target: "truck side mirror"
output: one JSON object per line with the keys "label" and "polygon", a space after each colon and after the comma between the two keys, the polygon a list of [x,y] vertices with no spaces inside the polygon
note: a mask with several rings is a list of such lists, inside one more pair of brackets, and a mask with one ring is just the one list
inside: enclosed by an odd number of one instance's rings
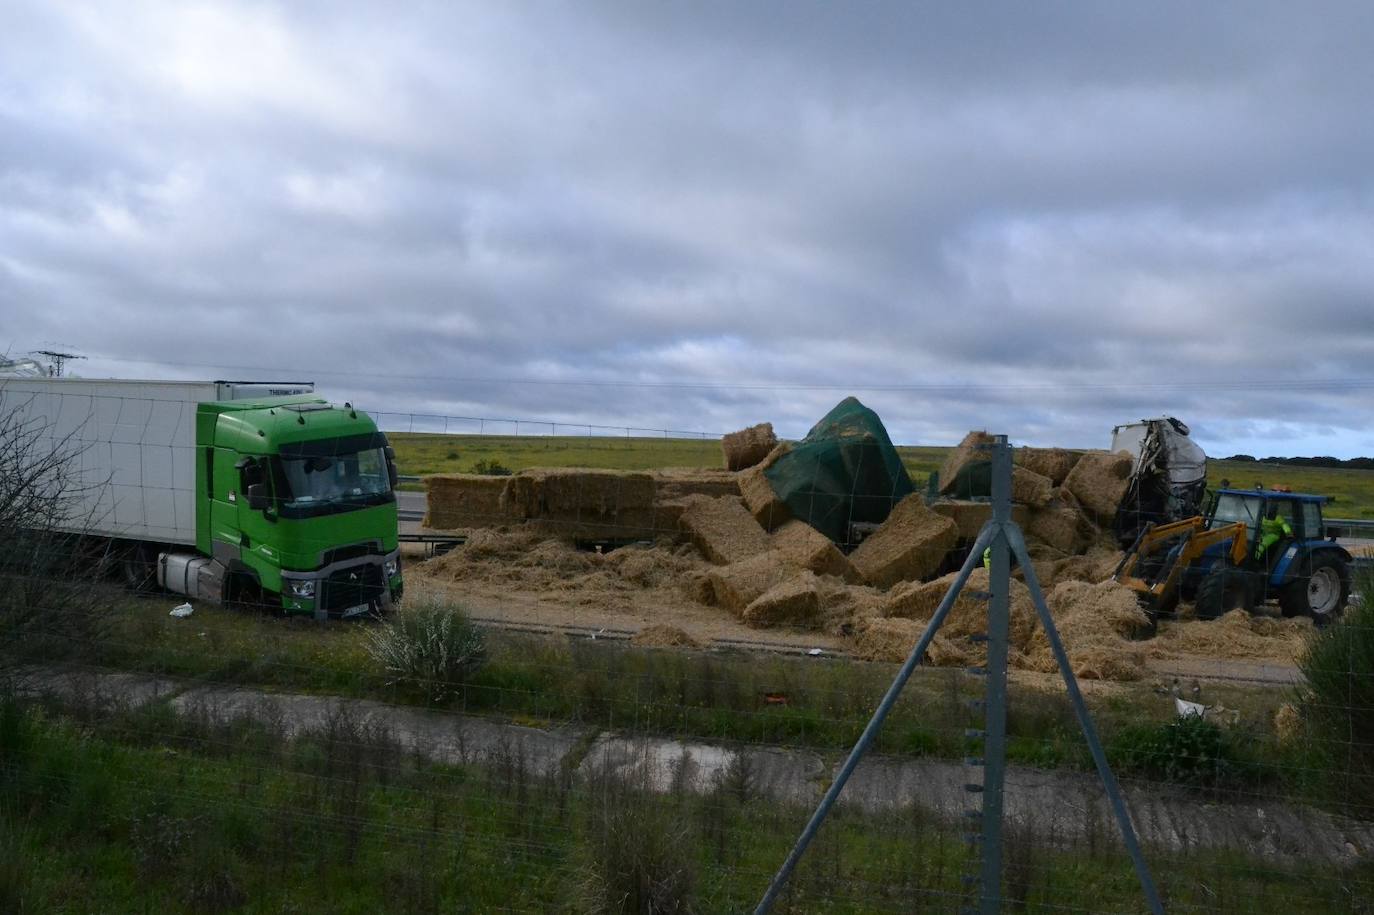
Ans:
{"label": "truck side mirror", "polygon": [[266,485],[262,483],[255,483],[248,486],[246,491],[248,504],[250,510],[264,511],[268,509],[269,505],[269,500]]}

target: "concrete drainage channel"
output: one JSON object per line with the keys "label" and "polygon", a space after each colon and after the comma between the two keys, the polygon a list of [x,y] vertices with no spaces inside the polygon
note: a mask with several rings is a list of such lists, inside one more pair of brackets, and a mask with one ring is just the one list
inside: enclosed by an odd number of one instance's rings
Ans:
{"label": "concrete drainage channel", "polygon": [[[443,763],[481,766],[515,758],[541,777],[571,772],[579,779],[607,770],[637,776],[648,790],[708,792],[735,767],[745,767],[758,794],[797,807],[798,826],[829,783],[839,761],[812,751],[780,747],[732,746],[617,733],[578,727],[535,728],[491,719],[364,700],[277,693],[117,672],[30,667],[14,675],[19,695],[34,698],[50,696],[69,704],[132,708],[163,701],[179,713],[228,720],[244,716],[270,722],[290,738],[322,730],[343,711],[360,724],[384,727],[406,751]],[[1228,849],[1262,857],[1309,860],[1339,865],[1352,865],[1374,854],[1374,825],[1339,818],[1312,808],[1255,799],[1241,803],[1208,803],[1168,785],[1126,785],[1126,796],[1145,845],[1176,852]],[[1115,829],[1099,783],[1091,774],[1013,766],[1007,771],[1005,807],[1009,820],[1047,840],[1067,847],[1088,835],[1112,837]],[[861,763],[840,801],[867,812],[896,811],[913,805],[952,821],[962,813],[968,770],[957,762],[873,755]]]}

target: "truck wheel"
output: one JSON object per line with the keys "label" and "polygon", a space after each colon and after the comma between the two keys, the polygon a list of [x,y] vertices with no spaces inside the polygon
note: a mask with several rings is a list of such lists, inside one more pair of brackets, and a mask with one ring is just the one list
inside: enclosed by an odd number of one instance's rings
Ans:
{"label": "truck wheel", "polygon": [[1284,616],[1309,616],[1320,626],[1340,616],[1348,603],[1351,587],[1349,567],[1338,557],[1330,556],[1320,556],[1312,560],[1308,575],[1297,579],[1284,587],[1279,596],[1280,605]]}
{"label": "truck wheel", "polygon": [[119,568],[120,576],[126,588],[136,593],[143,593],[153,590],[156,580],[156,567],[147,547],[144,543],[132,543],[128,547],[119,558]]}
{"label": "truck wheel", "polygon": [[1213,620],[1232,610],[1239,609],[1250,611],[1252,602],[1250,598],[1248,583],[1244,574],[1227,567],[1217,567],[1208,573],[1198,586],[1194,604],[1196,614],[1200,619]]}
{"label": "truck wheel", "polygon": [[262,612],[264,604],[264,592],[255,576],[239,571],[229,573],[225,583],[225,604],[227,608],[237,611]]}

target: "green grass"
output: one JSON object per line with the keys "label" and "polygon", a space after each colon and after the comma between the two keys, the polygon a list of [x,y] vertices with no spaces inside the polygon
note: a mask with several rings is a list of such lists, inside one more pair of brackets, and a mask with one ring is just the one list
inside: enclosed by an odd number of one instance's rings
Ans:
{"label": "green grass", "polygon": [[[289,743],[271,724],[245,719],[177,718],[165,705],[95,717],[76,709],[26,707],[0,699],[0,904],[12,912],[90,912],[93,900],[109,912],[643,911],[655,886],[662,911],[735,912],[751,909],[810,811],[757,795],[745,767],[735,766],[700,795],[680,789],[648,794],[636,779],[597,771],[582,779],[537,775],[509,754],[477,767],[432,765],[405,752],[385,734],[342,718]],[[955,911],[977,862],[960,837],[965,826],[910,807],[881,815],[842,810],[830,819],[797,871],[778,912]],[[1275,911],[1349,912],[1350,900],[1368,897],[1370,872],[1226,853],[1192,853],[1186,857],[1148,848],[1154,874],[1171,909],[1242,913],[1262,905]],[[1139,891],[1119,847],[1104,836],[1079,836],[1064,850],[1014,828],[1006,835],[1006,892],[1012,911],[1139,911]],[[638,905],[614,905],[637,894]]]}
{"label": "green grass", "polygon": [[[478,462],[494,462],[513,471],[534,467],[587,467],[628,470],[674,467],[719,468],[724,466],[718,439],[633,438],[569,436],[500,436],[393,433],[389,436],[395,448],[401,473],[411,475],[473,471]],[[1215,487],[1224,477],[1238,488],[1251,488],[1259,481],[1266,486],[1287,485],[1294,491],[1334,496],[1336,501],[1326,509],[1330,517],[1374,519],[1374,471],[1342,469],[1305,468],[1223,461],[1209,463],[1209,482]],[[942,446],[898,446],[897,451],[918,489],[924,488],[929,475],[939,469],[950,449]]]}
{"label": "green grass", "polygon": [[[424,687],[393,683],[365,649],[372,623],[321,625],[308,620],[271,618],[207,605],[185,621],[168,617],[166,599],[127,601],[114,629],[90,655],[94,662],[120,669],[275,690],[347,696],[434,707],[542,725],[566,724],[711,741],[791,745],[838,753],[854,743],[891,680],[896,665],[772,654],[639,648],[628,644],[486,630],[487,659],[458,694],[434,703]],[[878,751],[955,758],[965,755],[964,729],[979,724],[968,703],[982,696],[981,682],[955,669],[918,669],[877,740]],[[1088,768],[1091,763],[1063,692],[1013,683],[1008,725],[1010,760],[1030,766]],[[1309,768],[1299,749],[1277,746],[1271,729],[1273,714],[1289,696],[1287,688],[1217,684],[1209,688],[1208,700],[1241,712],[1238,729],[1255,748],[1258,776],[1251,772],[1236,787],[1251,791],[1262,783],[1282,783],[1289,790],[1306,790],[1299,776]],[[1142,724],[1164,725],[1173,715],[1172,702],[1143,681],[1089,693],[1092,709],[1105,740]]]}
{"label": "green grass", "polygon": [[1250,489],[1259,484],[1269,487],[1285,485],[1297,492],[1330,496],[1335,500],[1324,508],[1324,515],[1335,518],[1358,519],[1374,519],[1374,471],[1336,468],[1309,468],[1258,464],[1247,462],[1209,461],[1209,483],[1215,487],[1223,479],[1227,479],[1233,488]]}

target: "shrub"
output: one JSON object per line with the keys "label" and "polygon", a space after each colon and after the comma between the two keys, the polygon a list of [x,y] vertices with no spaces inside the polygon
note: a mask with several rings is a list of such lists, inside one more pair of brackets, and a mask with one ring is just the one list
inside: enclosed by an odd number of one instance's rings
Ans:
{"label": "shrub", "polygon": [[1129,726],[1121,730],[1111,742],[1109,750],[1113,764],[1124,772],[1183,786],[1212,790],[1253,785],[1257,772],[1240,736],[1198,716],[1188,716],[1163,724],[1146,724]]}
{"label": "shrub", "polygon": [[406,602],[398,612],[369,636],[368,649],[370,655],[391,677],[390,683],[418,688],[431,702],[442,702],[457,693],[482,664],[486,657],[485,641],[481,630],[471,622],[460,607],[429,598]]}
{"label": "shrub", "polygon": [[482,459],[473,464],[471,472],[475,474],[498,476],[508,476],[513,474],[513,470],[495,460]]}
{"label": "shrub", "polygon": [[1368,577],[1358,583],[1363,600],[1352,605],[1341,619],[1319,630],[1312,638],[1299,664],[1306,681],[1306,693],[1297,705],[1312,738],[1307,747],[1317,757],[1317,765],[1329,772],[1327,783],[1351,804],[1368,809],[1374,806],[1374,761],[1367,749],[1374,740],[1374,585]]}
{"label": "shrub", "polygon": [[670,802],[654,797],[649,790],[646,770],[639,769],[628,774],[607,770],[592,772],[590,787],[591,805],[587,836],[590,859],[584,881],[587,909],[607,915],[686,915],[696,910],[697,863],[693,854],[699,840],[689,820]]}

